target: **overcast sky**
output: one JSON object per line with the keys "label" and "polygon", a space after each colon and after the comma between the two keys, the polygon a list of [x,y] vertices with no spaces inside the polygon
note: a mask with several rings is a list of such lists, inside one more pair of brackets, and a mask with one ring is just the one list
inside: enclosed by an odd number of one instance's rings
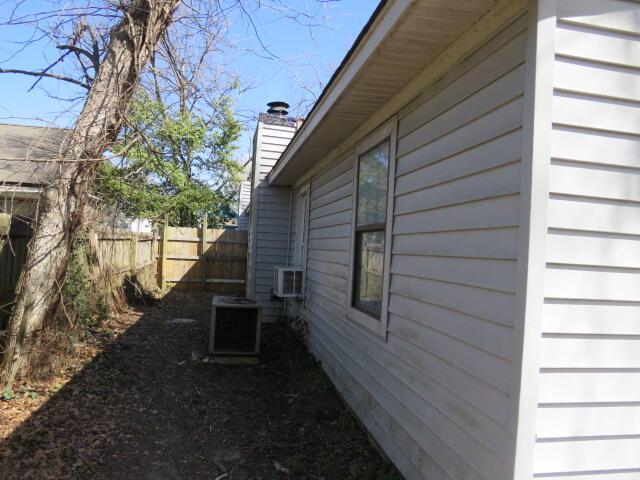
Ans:
{"label": "overcast sky", "polygon": [[[241,85],[250,88],[239,97],[236,109],[240,118],[246,121],[246,130],[239,144],[238,161],[248,156],[255,115],[264,110],[268,101],[283,100],[292,104],[291,114],[299,114],[309,107],[311,102],[331,76],[377,5],[378,0],[340,0],[324,2],[316,0],[294,0],[314,14],[321,25],[310,28],[269,10],[263,10],[252,16],[255,26],[240,18],[235,19],[230,29],[230,40],[237,47],[225,54],[226,69],[238,75]],[[69,113],[70,104],[52,97],[68,97],[69,87],[52,79],[42,82],[48,93],[39,87],[28,93],[34,78],[16,75],[0,74],[0,122],[28,124],[48,123],[68,127],[73,121],[74,113]],[[12,28],[0,28],[0,59],[4,68],[27,68],[31,65],[42,65],[45,53],[31,49],[5,60],[18,49],[12,42],[28,33],[28,26],[22,31]],[[29,0],[29,8],[51,7],[50,0]],[[79,100],[75,106],[76,113],[83,103]]]}

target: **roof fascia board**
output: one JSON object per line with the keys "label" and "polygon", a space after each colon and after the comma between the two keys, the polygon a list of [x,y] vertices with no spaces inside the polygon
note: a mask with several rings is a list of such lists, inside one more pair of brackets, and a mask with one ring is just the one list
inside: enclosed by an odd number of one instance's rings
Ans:
{"label": "roof fascia board", "polygon": [[[357,142],[386,121],[421,94],[432,84],[444,75],[470,54],[484,44],[500,29],[525,13],[527,9],[528,0],[500,0],[489,12],[482,17],[437,57],[430,64],[403,87],[385,104],[372,114],[340,144],[325,155],[301,176],[295,182],[296,187],[305,182],[312,176],[331,162],[348,152]],[[275,178],[270,176],[269,181],[273,182]]]}
{"label": "roof fascia board", "polygon": [[320,98],[319,102],[286,149],[272,171],[269,176],[269,184],[273,181],[283,169],[300,147],[315,130],[333,106],[371,57],[378,47],[387,37],[415,0],[397,0],[390,3],[382,10],[374,21],[378,22],[348,61],[326,93]]}

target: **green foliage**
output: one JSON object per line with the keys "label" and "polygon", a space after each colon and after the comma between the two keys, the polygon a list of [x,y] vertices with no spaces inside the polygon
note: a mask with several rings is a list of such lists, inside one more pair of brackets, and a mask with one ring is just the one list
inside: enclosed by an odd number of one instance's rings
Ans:
{"label": "green foliage", "polygon": [[80,237],[75,240],[64,283],[61,290],[63,314],[69,317],[73,327],[77,332],[81,333],[97,325],[108,317],[108,305],[100,289],[96,288],[89,274],[87,258],[87,242],[85,238]]}
{"label": "green foliage", "polygon": [[210,225],[217,225],[231,218],[233,201],[241,178],[242,167],[231,158],[236,148],[235,143],[241,132],[241,125],[233,116],[230,97],[222,97],[211,109],[212,113],[208,119],[187,111],[176,111],[159,101],[153,100],[144,92],[136,97],[129,116],[129,124],[112,152],[121,158],[119,163],[103,162],[98,172],[97,193],[106,200],[119,204],[130,217],[157,219],[167,213],[173,226],[197,226],[203,216],[207,213]]}
{"label": "green foliage", "polygon": [[15,398],[15,395],[12,389],[8,387],[5,387],[0,393],[0,400],[7,401],[9,401]]}

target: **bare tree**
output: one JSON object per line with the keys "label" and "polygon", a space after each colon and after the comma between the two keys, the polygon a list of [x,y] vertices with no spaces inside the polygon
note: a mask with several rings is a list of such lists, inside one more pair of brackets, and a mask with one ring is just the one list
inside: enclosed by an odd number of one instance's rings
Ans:
{"label": "bare tree", "polygon": [[[166,30],[180,0],[131,0],[118,7],[121,19],[109,32],[103,60],[99,64],[87,65],[86,75],[91,83],[87,97],[63,157],[58,161],[59,173],[55,181],[44,189],[34,233],[7,333],[1,382],[3,387],[10,387],[23,364],[32,335],[38,330],[59,299],[59,284],[64,277],[71,247],[77,227],[81,223],[88,190],[93,182],[97,165],[103,154],[115,140],[122,125],[143,68],[154,52],[158,41]],[[92,51],[77,52],[78,46],[70,42],[68,50],[87,57],[93,56]],[[91,68],[96,76],[89,74]]]}
{"label": "bare tree", "polygon": [[[254,21],[259,10],[268,11],[309,28],[324,24],[322,14],[310,13],[307,2],[318,5],[321,13],[325,5],[339,0],[206,0],[70,0],[64,8],[21,14],[21,8],[30,5],[22,0],[14,0],[15,9],[8,14],[7,25],[27,25],[33,28],[33,36],[19,47],[18,51],[43,42],[53,45],[58,54],[39,69],[0,68],[0,73],[25,75],[35,78],[32,89],[44,79],[66,82],[76,89],[68,100],[84,100],[84,106],[75,123],[75,127],[63,154],[52,162],[57,170],[57,178],[43,192],[27,261],[18,290],[12,318],[6,333],[0,385],[10,387],[23,365],[33,337],[56,307],[74,237],[82,221],[88,194],[94,182],[98,165],[117,138],[123,124],[128,125],[126,115],[136,89],[140,84],[166,101],[175,101],[181,111],[209,113],[216,108],[216,101],[235,83],[226,74],[218,51],[234,47],[226,37],[226,29],[232,18],[241,18],[255,36],[260,47],[250,53],[282,62],[260,39],[259,26]],[[142,131],[135,141],[146,141]]]}

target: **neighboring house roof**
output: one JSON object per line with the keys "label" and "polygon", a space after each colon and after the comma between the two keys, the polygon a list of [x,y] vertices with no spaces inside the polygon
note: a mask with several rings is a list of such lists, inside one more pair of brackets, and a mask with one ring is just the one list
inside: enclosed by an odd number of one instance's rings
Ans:
{"label": "neighboring house roof", "polygon": [[36,187],[44,185],[51,181],[57,171],[50,161],[60,156],[64,147],[64,140],[71,130],[58,128],[46,127],[0,124],[0,186],[25,186]]}
{"label": "neighboring house roof", "polygon": [[[415,97],[414,83],[424,84],[425,79],[436,80],[430,76],[438,69],[438,65],[448,63],[448,59],[440,57],[466,32],[493,8],[499,5],[503,16],[521,12],[522,0],[452,0],[447,2],[426,0],[384,0],[380,4],[324,90],[305,121],[280,158],[269,176],[271,185],[287,185],[330,152],[339,155],[350,139],[361,138],[389,118],[372,118],[383,115],[385,111],[396,111]],[[463,57],[463,48],[457,48],[456,57]],[[382,108],[393,102],[393,108]]]}

